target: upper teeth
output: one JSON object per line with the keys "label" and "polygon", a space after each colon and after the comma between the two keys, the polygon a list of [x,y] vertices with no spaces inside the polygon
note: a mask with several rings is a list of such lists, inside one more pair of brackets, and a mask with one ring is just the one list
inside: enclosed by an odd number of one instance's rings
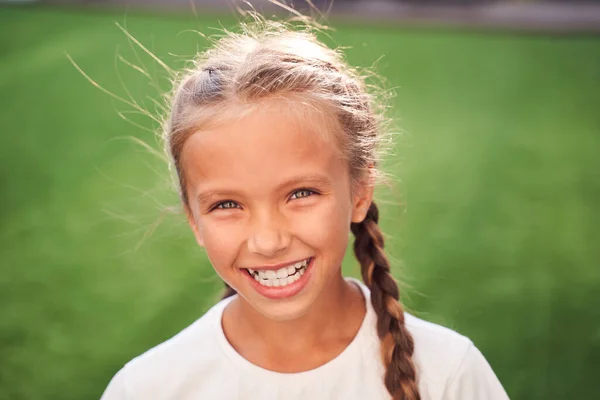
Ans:
{"label": "upper teeth", "polygon": [[284,286],[294,282],[302,276],[310,259],[306,259],[304,260],[278,270],[261,270],[257,271],[249,268],[248,270],[258,282],[266,286]]}

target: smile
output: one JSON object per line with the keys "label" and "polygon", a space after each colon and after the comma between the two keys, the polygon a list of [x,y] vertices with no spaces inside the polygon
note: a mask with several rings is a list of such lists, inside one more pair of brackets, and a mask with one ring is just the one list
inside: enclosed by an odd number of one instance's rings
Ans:
{"label": "smile", "polygon": [[260,285],[268,287],[284,287],[293,283],[300,279],[300,277],[304,274],[311,259],[311,257],[293,264],[277,270],[259,270],[247,269],[248,272]]}

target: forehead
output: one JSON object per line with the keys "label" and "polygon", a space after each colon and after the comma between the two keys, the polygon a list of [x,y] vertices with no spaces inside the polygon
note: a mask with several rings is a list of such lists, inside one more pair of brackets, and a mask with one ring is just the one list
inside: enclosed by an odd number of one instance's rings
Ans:
{"label": "forehead", "polygon": [[314,112],[292,112],[283,105],[261,108],[248,115],[226,124],[196,133],[189,137],[182,149],[182,167],[189,189],[197,190],[208,185],[237,186],[266,189],[286,180],[295,178],[302,175],[323,175],[333,181],[341,179],[346,170],[335,136],[325,118]]}

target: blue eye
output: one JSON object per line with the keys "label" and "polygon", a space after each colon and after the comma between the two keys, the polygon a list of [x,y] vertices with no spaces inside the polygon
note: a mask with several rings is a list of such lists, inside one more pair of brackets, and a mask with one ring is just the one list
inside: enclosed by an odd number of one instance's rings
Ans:
{"label": "blue eye", "polygon": [[296,199],[308,197],[314,194],[315,194],[315,192],[311,190],[307,189],[301,189],[294,192],[293,193],[291,197],[292,199]]}
{"label": "blue eye", "polygon": [[237,208],[237,203],[233,201],[227,200],[229,201],[224,201],[217,204],[214,208],[215,209],[230,209]]}

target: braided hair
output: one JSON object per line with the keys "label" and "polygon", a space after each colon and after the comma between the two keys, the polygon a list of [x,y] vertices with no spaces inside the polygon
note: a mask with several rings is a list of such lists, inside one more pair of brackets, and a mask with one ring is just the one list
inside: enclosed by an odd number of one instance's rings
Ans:
{"label": "braided hair", "polygon": [[378,224],[379,212],[376,204],[372,202],[365,218],[361,223],[351,223],[351,230],[355,236],[354,252],[360,264],[362,279],[371,291],[371,302],[377,316],[377,329],[378,335],[381,340],[381,352],[383,363],[387,367],[384,380],[387,388],[395,400],[420,400],[416,379],[416,372],[412,357],[414,350],[414,341],[406,327],[403,308],[399,301],[399,291],[398,286],[391,274],[389,262],[384,252],[384,243],[383,236]]}

